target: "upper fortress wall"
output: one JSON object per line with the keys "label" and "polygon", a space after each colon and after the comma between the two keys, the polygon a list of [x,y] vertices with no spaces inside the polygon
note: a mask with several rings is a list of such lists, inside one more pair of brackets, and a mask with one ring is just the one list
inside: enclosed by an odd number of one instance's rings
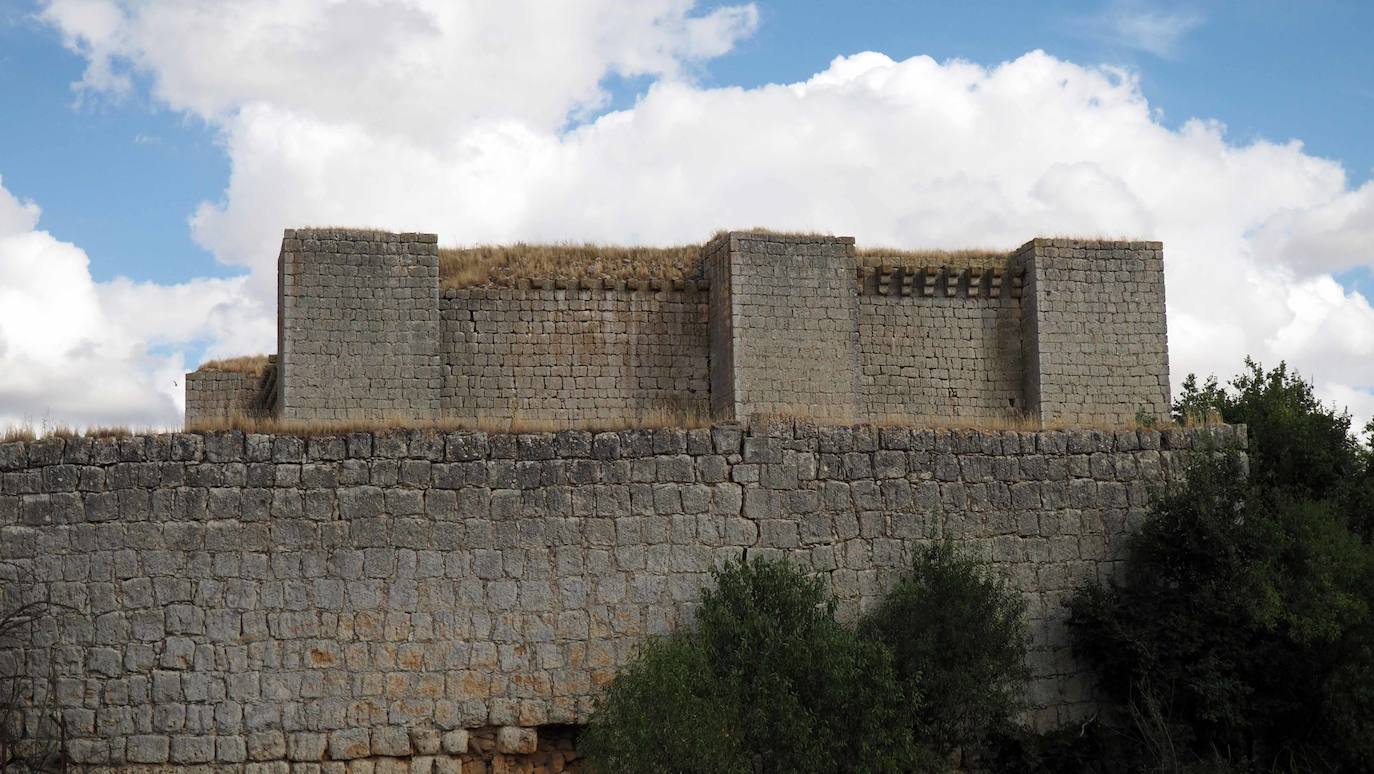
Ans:
{"label": "upper fortress wall", "polygon": [[[273,394],[258,396],[276,418],[296,421],[461,419],[607,425],[667,414],[743,420],[755,415],[792,415],[827,421],[960,421],[1037,420],[1045,426],[1122,426],[1142,415],[1162,418],[1168,411],[1168,367],[1161,243],[1036,238],[1010,254],[974,259],[858,256],[851,237],[723,231],[703,246],[689,278],[518,277],[507,283],[441,288],[437,239],[433,234],[314,229],[285,231],[279,262],[279,338]],[[213,380],[187,379],[189,424],[211,420],[253,402]]]}

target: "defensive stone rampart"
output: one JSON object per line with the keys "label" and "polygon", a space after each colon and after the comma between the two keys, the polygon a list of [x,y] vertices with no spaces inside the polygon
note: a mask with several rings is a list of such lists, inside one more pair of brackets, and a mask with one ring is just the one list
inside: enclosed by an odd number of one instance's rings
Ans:
{"label": "defensive stone rampart", "polygon": [[192,424],[237,416],[248,417],[265,417],[271,414],[270,409],[261,404],[262,374],[208,370],[186,374],[185,390],[187,423]]}
{"label": "defensive stone rampart", "polygon": [[[931,256],[957,265],[920,265],[918,259],[896,255],[885,265],[856,257],[853,237],[724,232],[705,245],[690,281],[522,278],[515,286],[440,290],[435,235],[316,229],[286,231],[280,259],[279,358],[274,416],[288,420],[395,419],[529,420],[567,425],[631,425],[648,414],[682,412],[743,421],[755,416],[790,415],[832,422],[1038,419],[1046,426],[1123,427],[1139,417],[1167,417],[1169,382],[1161,243],[1034,239],[1008,257]],[[194,391],[201,383],[188,379],[188,421],[232,414],[241,398],[228,392]]]}
{"label": "defensive stone rampart", "polygon": [[0,662],[23,676],[31,701],[62,713],[71,752],[81,765],[138,771],[168,765],[283,772],[289,762],[351,770],[450,771],[474,756],[461,732],[491,733],[512,751],[537,749],[529,728],[585,722],[599,690],[644,638],[687,622],[712,567],[743,554],[783,556],[824,577],[849,617],[872,605],[906,566],[914,545],[942,534],[989,561],[1026,595],[1032,626],[1030,702],[1036,724],[1048,726],[1079,720],[1094,709],[1094,686],[1070,655],[1063,602],[1079,580],[1110,576],[1154,489],[1176,479],[1190,449],[1209,444],[1244,447],[1243,427],[1188,431],[957,432],[780,422],[748,431],[730,423],[708,428],[500,435],[416,431],[309,438],[228,432],[101,439],[52,439],[0,445],[0,548],[6,600],[49,599],[74,611],[43,622]]}
{"label": "defensive stone rampart", "polygon": [[510,420],[531,419],[559,421],[571,425],[580,422],[608,422],[677,414],[705,416],[709,413],[708,346],[705,293],[694,284],[675,288],[670,284],[628,288],[553,287],[477,288],[444,291],[440,300],[444,382],[440,410],[443,416]]}
{"label": "defensive stone rampart", "polygon": [[1013,259],[1009,264],[988,269],[951,268],[940,266],[882,267],[861,274],[859,302],[860,399],[870,417],[915,417],[937,424],[951,419],[976,422],[1019,416],[1031,409],[1024,396],[1025,368],[1022,331],[1022,262]]}

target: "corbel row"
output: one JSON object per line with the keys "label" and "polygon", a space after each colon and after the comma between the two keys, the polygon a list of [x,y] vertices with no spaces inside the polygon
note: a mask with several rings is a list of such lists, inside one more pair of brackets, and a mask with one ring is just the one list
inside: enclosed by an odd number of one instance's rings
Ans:
{"label": "corbel row", "polygon": [[893,266],[861,267],[859,277],[861,292],[872,292],[879,295],[909,297],[958,297],[999,299],[1005,291],[1013,298],[1021,298],[1024,275],[1022,270],[1008,272],[1004,267],[988,268],[933,266],[913,267]]}

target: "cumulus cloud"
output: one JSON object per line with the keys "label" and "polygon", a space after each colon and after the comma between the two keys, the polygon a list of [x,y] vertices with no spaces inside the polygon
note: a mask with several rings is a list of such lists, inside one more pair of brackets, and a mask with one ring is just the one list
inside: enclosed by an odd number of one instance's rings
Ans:
{"label": "cumulus cloud", "polygon": [[86,252],[39,229],[40,209],[35,203],[20,201],[0,183],[0,425],[101,425],[170,426],[179,423],[184,396],[180,387],[184,358],[175,347],[203,339],[227,338],[246,319],[250,329],[263,315],[243,291],[243,280],[202,279],[168,287],[119,279],[106,284],[92,281]]}
{"label": "cumulus cloud", "polygon": [[150,76],[154,95],[171,107],[216,121],[253,104],[282,106],[320,120],[424,140],[445,136],[451,126],[479,119],[516,119],[546,130],[558,127],[575,111],[596,107],[606,98],[600,82],[608,75],[674,77],[696,62],[727,52],[738,39],[753,32],[759,17],[753,5],[725,6],[704,15],[691,15],[695,0],[583,0],[551,3],[544,0],[394,0],[390,2],[336,2],[332,0],[176,0],[172,2],[120,2],[116,0],[50,0],[42,14],[89,62],[81,87],[96,91],[124,90],[137,74]]}
{"label": "cumulus cloud", "polygon": [[[1078,65],[1036,51],[993,67],[917,56],[901,62],[873,52],[837,57],[825,70],[802,81],[751,88],[701,88],[691,78],[694,63],[727,51],[758,22],[752,6],[734,6],[695,16],[688,1],[558,4],[551,18],[533,15],[525,4],[430,3],[419,0],[395,5],[303,2],[170,3],[54,0],[46,15],[91,62],[84,87],[117,92],[119,77],[145,76],[165,105],[216,122],[233,166],[223,198],[202,205],[192,219],[193,235],[222,261],[247,268],[242,310],[261,310],[239,320],[238,340],[269,348],[277,240],[283,226],[340,223],[438,231],[443,242],[546,239],[658,242],[697,241],[720,227],[806,228],[853,234],[866,244],[1011,247],[1036,234],[1094,234],[1165,240],[1173,372],[1177,382],[1189,371],[1235,373],[1246,353],[1270,363],[1283,357],[1363,417],[1374,413],[1368,390],[1374,383],[1374,315],[1365,297],[1342,290],[1330,273],[1374,263],[1374,186],[1352,189],[1340,164],[1307,155],[1299,142],[1233,144],[1217,121],[1195,120],[1174,131],[1159,123],[1136,79],[1126,71]],[[584,121],[605,103],[600,83],[611,74],[650,75],[653,83],[631,108]]]}

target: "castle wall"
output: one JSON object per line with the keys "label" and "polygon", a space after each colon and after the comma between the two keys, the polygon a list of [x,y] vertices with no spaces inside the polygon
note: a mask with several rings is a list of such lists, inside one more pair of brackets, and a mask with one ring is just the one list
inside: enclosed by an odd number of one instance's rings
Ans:
{"label": "castle wall", "polygon": [[185,422],[189,425],[219,419],[234,417],[258,417],[267,415],[259,406],[261,375],[252,373],[209,371],[197,371],[185,375]]}
{"label": "castle wall", "polygon": [[[729,327],[714,326],[713,332],[728,332],[729,344],[713,342],[712,348],[730,359],[720,367],[721,380],[728,372],[731,385],[730,400],[717,400],[727,418],[746,419],[755,415],[792,415],[824,420],[853,421],[859,414],[858,314],[853,237],[803,236],[732,232],[721,238],[728,241],[728,277],[711,277],[712,288],[720,287],[721,312],[729,308]],[[718,258],[708,268],[720,266]]]}
{"label": "castle wall", "polygon": [[285,420],[334,420],[364,418],[432,418],[439,412],[440,386],[437,238],[434,234],[400,234],[368,231],[304,229],[286,231],[279,260],[278,347],[281,377],[277,415]]}
{"label": "castle wall", "polygon": [[[728,231],[702,248],[704,282],[648,287],[575,284],[570,289],[539,278],[514,288],[439,289],[435,236],[361,231],[288,230],[280,260],[278,417],[289,420],[478,418],[576,423],[634,422],[649,415],[684,412],[730,419],[787,414],[841,423],[859,418],[919,418],[938,423],[1034,416],[1049,426],[1123,426],[1144,415],[1166,417],[1169,409],[1167,340],[1161,243],[1035,239],[1000,266],[859,268],[852,238]],[[235,404],[227,384],[188,377],[188,417],[225,413]]]}
{"label": "castle wall", "polygon": [[1012,292],[1012,274],[981,280],[970,294],[967,279],[954,274],[936,279],[930,269],[932,283],[927,295],[918,287],[908,288],[905,295],[896,291],[880,292],[874,274],[866,275],[859,299],[860,400],[869,417],[916,417],[930,421],[1007,419],[1020,416],[1025,409],[1021,328],[1021,298]]}
{"label": "castle wall", "polygon": [[692,286],[679,289],[602,289],[476,288],[444,291],[441,300],[443,371],[441,413],[445,416],[573,422],[636,419],[684,412],[701,416],[709,410],[707,313],[705,293]]}
{"label": "castle wall", "polygon": [[1243,428],[1190,431],[958,432],[780,423],[748,433],[731,424],[708,429],[507,435],[421,431],[311,438],[225,433],[0,444],[0,560],[6,563],[5,598],[49,598],[76,611],[45,622],[1,663],[30,676],[36,702],[52,700],[65,716],[71,752],[81,764],[134,768],[150,766],[395,759],[431,751],[455,729],[586,722],[598,692],[645,637],[687,621],[711,568],[743,553],[786,557],[823,576],[849,616],[874,604],[908,563],[913,545],[942,533],[991,562],[1027,597],[1032,628],[1030,705],[1040,727],[1080,720],[1094,709],[1092,684],[1071,657],[1063,607],[1077,581],[1113,573],[1127,533],[1142,519],[1151,488],[1177,477],[1184,452],[1206,434],[1243,445]]}
{"label": "castle wall", "polygon": [[1036,239],[1021,248],[1019,259],[1025,261],[1023,349],[1026,366],[1026,399],[1046,424],[1120,426],[1135,419],[1138,411],[1155,418],[1167,417],[1170,409],[1168,355],[1162,244],[1158,242],[1124,242]]}

